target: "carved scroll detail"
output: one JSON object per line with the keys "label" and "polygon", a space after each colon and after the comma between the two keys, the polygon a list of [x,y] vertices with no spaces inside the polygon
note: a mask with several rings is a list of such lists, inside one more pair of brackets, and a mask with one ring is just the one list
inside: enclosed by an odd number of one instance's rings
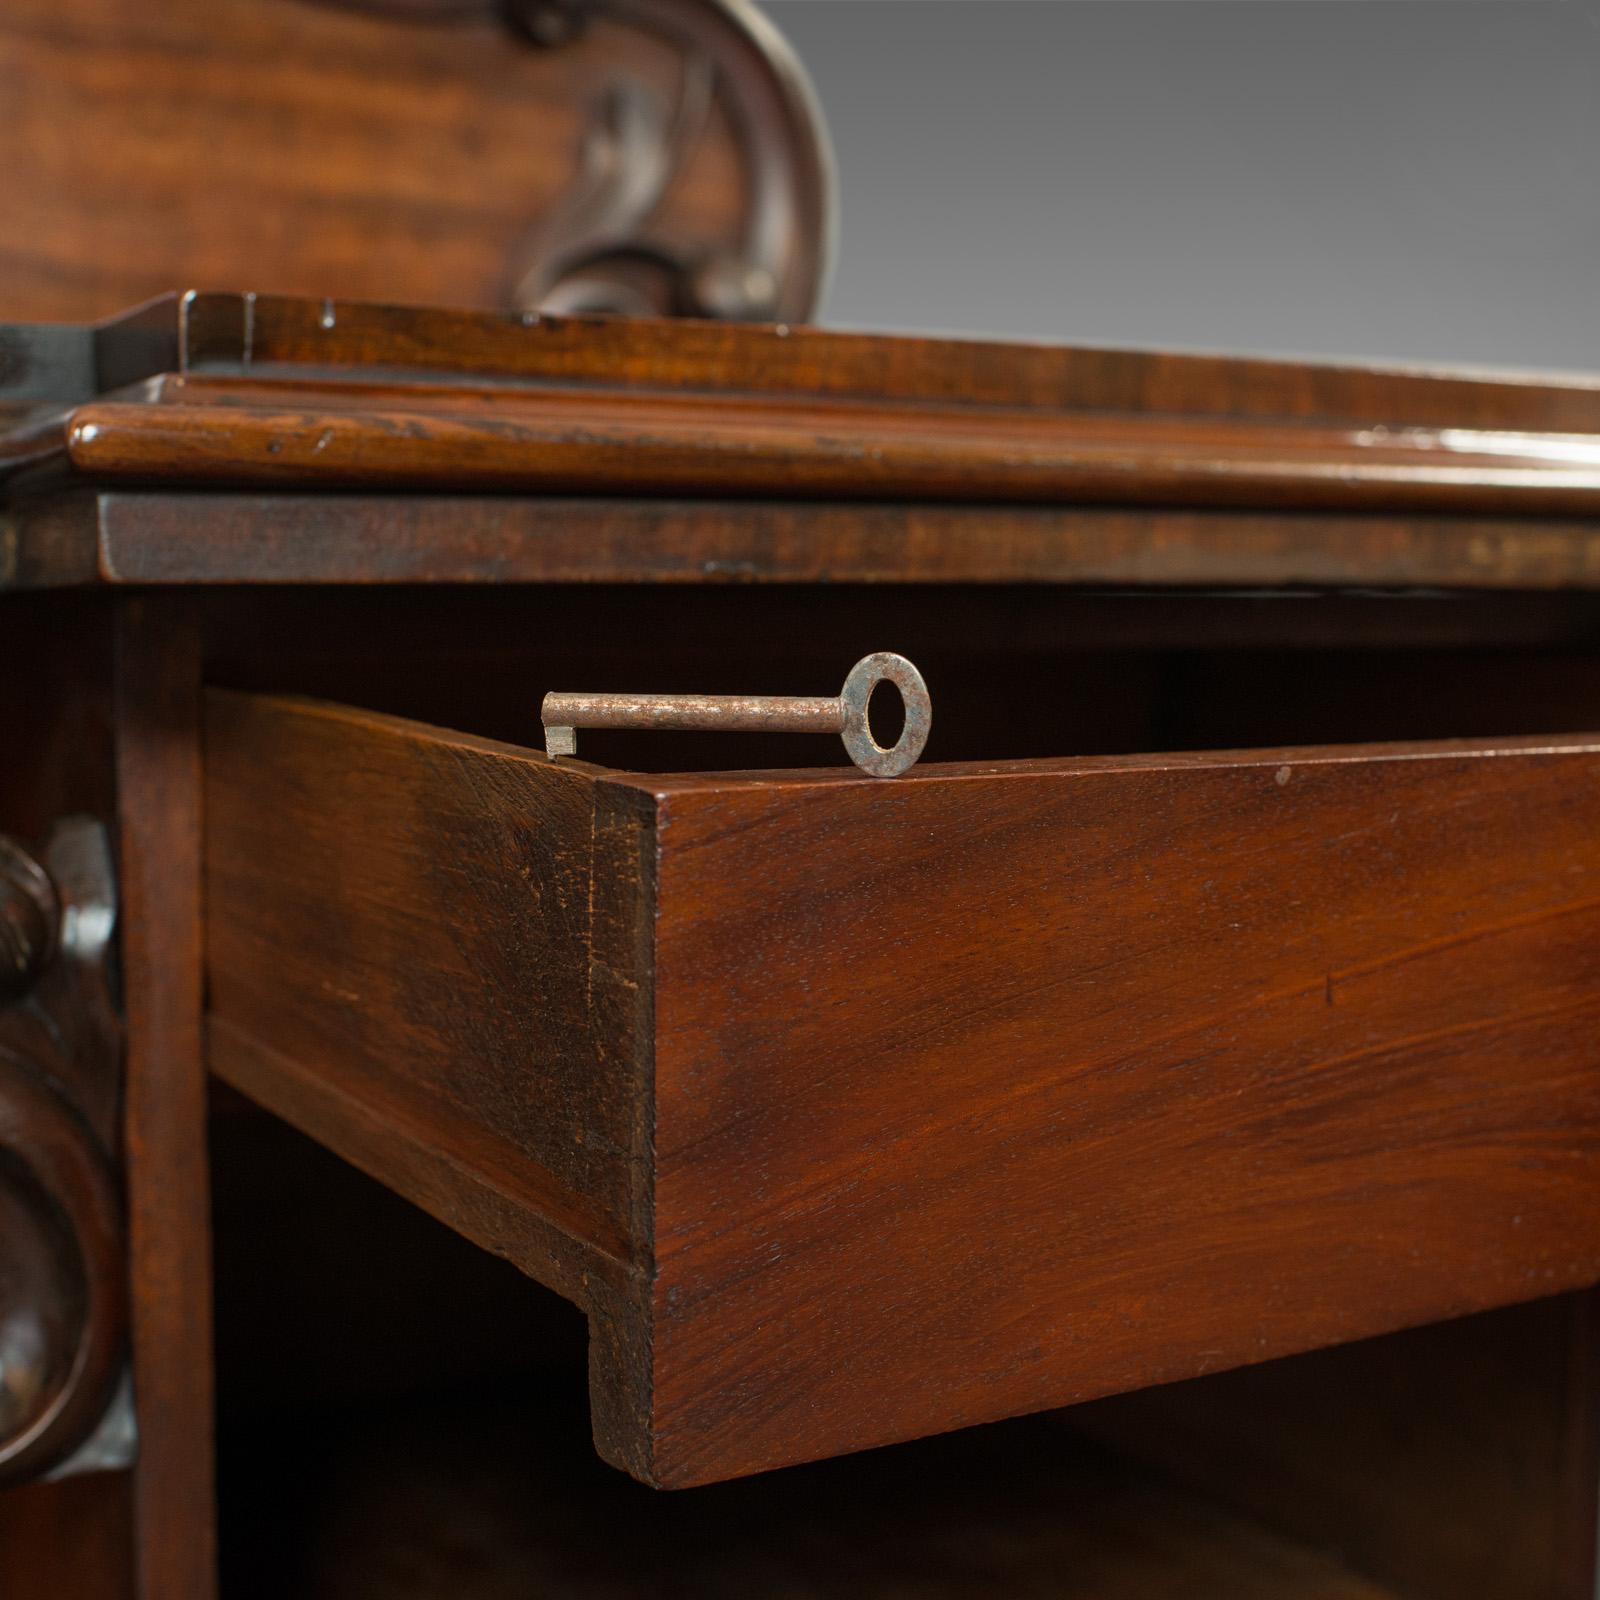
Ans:
{"label": "carved scroll detail", "polygon": [[[524,45],[547,49],[567,46],[601,18],[647,33],[671,45],[680,63],[676,90],[669,96],[632,76],[618,76],[596,102],[576,156],[578,171],[565,199],[534,222],[513,252],[507,276],[507,302],[516,310],[696,316],[750,320],[806,321],[816,312],[831,268],[837,231],[836,180],[827,129],[810,81],[793,50],[752,0],[320,0],[324,4],[434,25],[477,22],[494,13]],[[732,249],[687,246],[656,231],[657,212],[721,104],[733,129],[743,174],[742,237]]]}
{"label": "carved scroll detail", "polygon": [[646,242],[646,228],[676,173],[705,129],[713,100],[712,72],[702,59],[686,57],[676,106],[647,85],[627,78],[612,83],[600,100],[582,142],[578,174],[561,205],[531,228],[514,255],[510,299],[515,308],[574,313],[668,314],[683,307],[685,264]]}
{"label": "carved scroll detail", "polygon": [[[749,0],[518,0],[511,12],[528,38],[572,37],[571,21],[602,15],[663,37],[676,47],[683,63],[677,105],[667,114],[642,85],[620,84],[609,95],[585,141],[581,175],[569,204],[534,230],[523,245],[511,298],[519,308],[636,311],[743,319],[806,320],[817,308],[832,261],[836,232],[836,183],[826,127],[807,76],[785,40]],[[658,203],[718,97],[726,107],[738,138],[745,183],[744,238],[736,251],[694,255],[672,250],[651,237],[651,222]]]}

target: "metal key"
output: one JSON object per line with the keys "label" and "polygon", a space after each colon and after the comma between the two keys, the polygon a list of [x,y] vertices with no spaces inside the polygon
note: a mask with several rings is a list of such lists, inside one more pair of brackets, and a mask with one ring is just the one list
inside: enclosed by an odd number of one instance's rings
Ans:
{"label": "metal key", "polygon": [[[852,668],[839,695],[833,698],[550,692],[541,705],[547,756],[575,756],[577,728],[700,730],[839,734],[852,761],[867,774],[891,779],[912,768],[924,749],[931,725],[931,702],[922,675],[910,661],[895,653],[881,652],[867,656]],[[874,689],[883,681],[896,685],[905,707],[904,727],[896,744],[886,749],[875,742],[868,719],[868,705]]]}

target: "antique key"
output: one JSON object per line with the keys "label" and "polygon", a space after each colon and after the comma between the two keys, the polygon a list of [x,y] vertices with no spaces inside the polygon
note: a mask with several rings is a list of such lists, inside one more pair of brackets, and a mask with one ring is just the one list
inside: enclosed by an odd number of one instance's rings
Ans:
{"label": "antique key", "polygon": [[[891,778],[907,772],[921,756],[931,725],[931,702],[921,673],[910,661],[895,653],[879,652],[866,657],[852,668],[839,695],[833,698],[550,692],[543,701],[542,714],[547,754],[552,758],[575,755],[577,728],[701,730],[839,734],[853,763],[872,776]],[[896,743],[887,749],[877,743],[870,728],[867,709],[875,688],[885,681],[898,688],[904,707],[904,727]]]}

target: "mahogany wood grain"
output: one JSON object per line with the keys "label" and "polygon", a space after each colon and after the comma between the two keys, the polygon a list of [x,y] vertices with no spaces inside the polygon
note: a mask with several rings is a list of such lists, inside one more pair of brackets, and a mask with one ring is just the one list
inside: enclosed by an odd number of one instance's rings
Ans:
{"label": "mahogany wood grain", "polygon": [[656,1471],[681,1482],[1148,1384],[1593,1281],[1600,1268],[1600,1235],[1592,1228],[1600,1091],[1592,1066],[1595,746],[1291,752],[930,773],[888,793],[819,777],[664,793],[656,934]]}
{"label": "mahogany wood grain", "polygon": [[743,496],[1143,504],[1592,516],[1600,506],[1600,444],[1589,434],[1524,436],[1491,430],[1411,429],[1392,434],[1294,423],[1178,422],[1140,414],[1104,419],[988,413],[779,406],[750,399],[727,405],[609,395],[593,403],[573,395],[499,394],[469,404],[441,394],[373,392],[353,399],[286,388],[267,406],[102,402],[81,406],[66,419],[62,449],[72,471],[91,479],[349,489],[363,487]]}
{"label": "mahogany wood grain", "polygon": [[202,993],[199,632],[193,612],[181,598],[127,596],[116,614],[116,757],[122,965],[127,1032],[124,1122],[133,1374],[141,1440],[134,1490],[135,1572],[139,1600],[205,1600],[215,1592],[209,1196],[206,1144],[206,1082],[202,1043]]}
{"label": "mahogany wood grain", "polygon": [[[208,890],[213,1066],[226,1078],[586,1306],[596,1323],[597,1439],[610,1458],[665,1487],[700,1483],[1253,1361],[1591,1283],[1600,1277],[1600,1084],[1592,1072],[1600,896],[1600,744],[1584,738],[929,767],[889,784],[826,771],[631,778],[339,708],[214,693],[208,718]],[[605,1299],[553,1256],[548,1237],[575,1213],[620,1227],[632,1276]],[[555,1152],[578,1132],[550,1029],[563,1016],[621,1122],[597,1118],[594,1145]],[[552,831],[534,824],[559,797],[586,788],[599,826],[591,862],[570,855],[585,805]],[[439,1167],[497,1202],[493,1213],[440,1194]],[[634,1188],[626,1212],[616,1204],[616,1161]]]}
{"label": "mahogany wood grain", "polygon": [[[1593,528],[1600,485],[1600,401],[1593,383],[848,335],[797,329],[505,317],[257,296],[189,295],[103,332],[99,364],[143,385],[15,427],[0,443],[12,493],[0,537],[0,584],[309,582],[856,581],[1527,587],[1593,587],[1600,568]],[[67,491],[69,472],[118,484],[107,498]],[[168,503],[141,486],[159,483],[183,496]]]}
{"label": "mahogany wood grain", "polygon": [[456,385],[556,384],[572,388],[824,399],[1226,419],[1593,433],[1600,424],[1600,381],[1585,375],[1313,362],[980,340],[846,333],[801,326],[461,311],[427,304],[376,304],[327,295],[324,281],[313,298],[176,289],[170,281],[153,301],[86,329],[31,327],[60,363],[72,356],[72,373],[19,372],[31,353],[28,340],[8,340],[8,385],[26,376],[29,395],[73,401],[171,374],[263,380],[347,379]]}
{"label": "mahogany wood grain", "polygon": [[297,377],[309,375],[539,382],[663,392],[750,393],[1065,411],[1514,430],[1593,432],[1600,428],[1600,380],[1586,375],[1312,362],[985,340],[851,333],[816,328],[671,320],[505,316],[422,305],[379,305],[320,298],[333,286],[323,283],[312,300],[253,294],[247,308],[235,297],[200,294],[187,297],[177,366],[188,373]]}
{"label": "mahogany wood grain", "polygon": [[[673,102],[679,69],[675,51],[638,31],[599,21],[586,38],[554,51],[529,47],[487,6],[453,26],[300,0],[11,0],[0,23],[0,95],[9,110],[0,134],[0,159],[8,173],[6,238],[0,246],[0,315],[12,320],[91,320],[197,281],[209,288],[495,306],[507,305],[525,233],[567,195],[596,100],[614,75],[636,77]],[[743,193],[727,121],[714,116],[670,190],[659,231],[670,240],[734,245]]]}
{"label": "mahogany wood grain", "polygon": [[1007,584],[1545,590],[1600,587],[1600,521],[1415,515],[830,501],[665,499],[370,492],[357,496],[297,492],[155,491],[121,488],[14,499],[0,527],[0,588],[106,585],[648,583],[675,586],[819,583]]}
{"label": "mahogany wood grain", "polygon": [[[637,1301],[649,1248],[648,1049],[638,976],[651,872],[634,795],[597,786],[581,766],[563,770],[466,736],[417,743],[408,726],[367,718],[355,739],[349,718],[307,706],[213,694],[207,726],[207,881],[212,1063],[228,1081],[483,1245],[585,1307],[596,1341],[595,1424],[625,1459],[638,1449],[629,1304]],[[277,943],[309,884],[320,907],[291,951]],[[292,888],[277,868],[287,858],[297,863]],[[358,837],[376,846],[370,853],[349,849]],[[285,1010],[286,980],[298,998]]]}

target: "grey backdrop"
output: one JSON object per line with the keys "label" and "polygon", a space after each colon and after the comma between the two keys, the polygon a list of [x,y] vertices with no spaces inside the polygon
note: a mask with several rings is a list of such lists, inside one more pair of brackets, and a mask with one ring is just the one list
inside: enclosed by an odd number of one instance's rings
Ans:
{"label": "grey backdrop", "polygon": [[766,7],[813,71],[835,136],[843,182],[842,250],[824,319],[832,325],[953,331],[1107,343],[1600,368],[1600,0],[768,0]]}

